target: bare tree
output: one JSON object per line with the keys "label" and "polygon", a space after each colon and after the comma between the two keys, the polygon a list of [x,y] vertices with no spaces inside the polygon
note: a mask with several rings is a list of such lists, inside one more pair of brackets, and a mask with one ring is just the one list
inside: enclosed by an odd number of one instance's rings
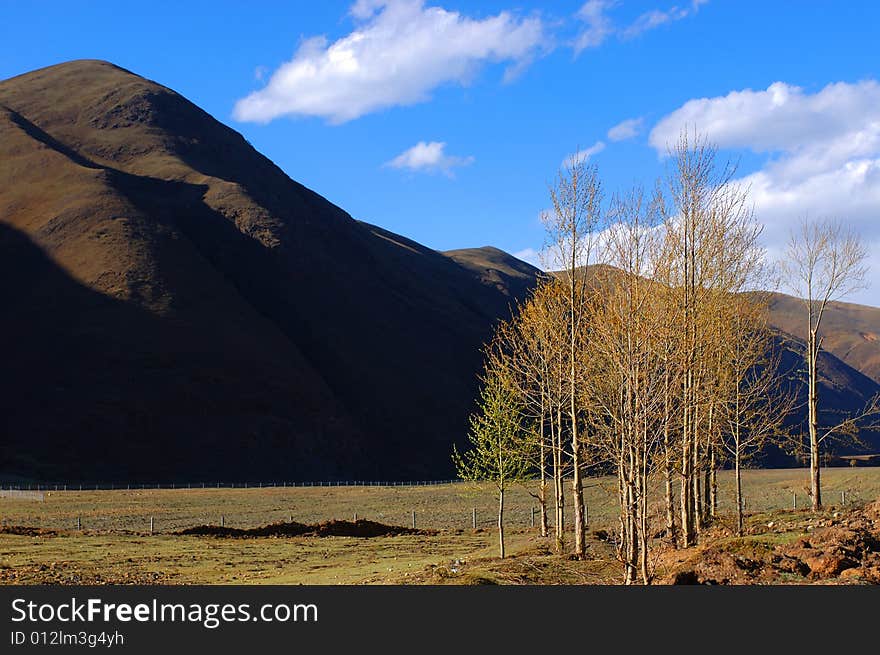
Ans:
{"label": "bare tree", "polygon": [[822,506],[820,471],[820,448],[823,441],[833,435],[852,429],[854,417],[832,427],[819,430],[818,360],[822,345],[820,330],[825,310],[829,303],[865,287],[867,271],[865,247],[857,235],[838,220],[824,220],[812,221],[804,218],[796,229],[792,231],[784,259],[780,262],[783,284],[803,301],[807,323],[807,340],[805,352],[808,393],[807,403],[810,458],[810,491],[812,510],[819,510]]}
{"label": "bare tree", "polygon": [[558,280],[550,278],[542,281],[525,302],[520,305],[516,314],[504,332],[503,339],[507,342],[510,353],[510,366],[514,373],[513,379],[525,407],[527,422],[536,443],[534,466],[539,475],[538,493],[529,492],[538,502],[540,510],[540,530],[542,538],[548,536],[549,524],[547,491],[549,485],[548,472],[557,491],[554,495],[557,550],[562,551],[564,495],[561,470],[561,450],[557,447],[554,415],[561,402],[559,394],[553,393],[558,384],[560,368],[557,354],[565,343],[556,317],[563,315],[562,290]]}
{"label": "bare tree", "polygon": [[656,465],[656,454],[663,442],[665,415],[663,411],[665,372],[661,356],[663,331],[658,328],[666,321],[656,293],[657,283],[650,281],[657,243],[654,204],[645,202],[641,190],[637,189],[625,197],[614,198],[611,211],[613,222],[606,235],[607,260],[614,268],[605,270],[602,302],[593,303],[594,333],[584,354],[589,363],[583,391],[591,396],[589,403],[599,410],[593,412],[595,441],[618,472],[619,530],[617,554],[624,567],[624,583],[631,584],[640,577],[648,585],[654,576],[648,557],[652,535],[649,519],[649,481]]}
{"label": "bare tree", "polygon": [[658,280],[667,286],[667,317],[676,328],[670,337],[679,341],[674,348],[676,373],[677,441],[675,450],[680,462],[680,544],[687,547],[695,544],[705,515],[703,478],[710,467],[711,443],[705,439],[714,433],[713,389],[719,368],[716,358],[719,339],[718,326],[729,295],[748,288],[761,266],[762,252],[756,243],[762,229],[755,223],[747,191],[733,181],[734,167],[716,164],[716,149],[703,138],[691,138],[684,131],[671,154],[671,165],[667,180],[668,195],[664,204],[664,255],[659,259],[665,264],[658,269]]}
{"label": "bare tree", "polygon": [[781,374],[781,352],[783,345],[768,325],[766,294],[741,294],[731,298],[729,319],[726,323],[726,335],[722,342],[725,348],[725,366],[721,380],[718,398],[719,423],[723,426],[720,443],[732,459],[735,477],[735,499],[738,536],[743,534],[742,464],[766,447],[769,440],[781,436],[783,424],[796,405],[796,396],[786,384],[786,377]]}
{"label": "bare tree", "polygon": [[583,443],[586,439],[581,430],[582,418],[579,406],[578,382],[581,377],[579,367],[581,360],[578,356],[589,329],[586,319],[589,290],[585,268],[593,263],[596,252],[597,235],[603,221],[602,206],[602,191],[596,168],[587,166],[585,159],[578,152],[559,172],[550,192],[553,210],[542,215],[547,237],[544,252],[545,261],[557,270],[566,291],[567,313],[567,367],[566,390],[568,397],[567,418],[572,474],[572,490],[575,540],[574,555],[580,559],[586,556],[586,526],[583,499]]}

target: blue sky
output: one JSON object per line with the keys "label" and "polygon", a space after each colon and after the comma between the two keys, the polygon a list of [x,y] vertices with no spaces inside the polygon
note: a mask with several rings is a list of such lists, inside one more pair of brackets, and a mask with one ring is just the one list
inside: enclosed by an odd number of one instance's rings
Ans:
{"label": "blue sky", "polygon": [[0,25],[0,79],[77,57],[105,59],[173,88],[237,130],[291,176],[361,218],[439,249],[494,245],[529,259],[542,246],[543,234],[537,215],[548,205],[547,185],[564,159],[576,149],[590,150],[609,194],[638,182],[650,186],[663,169],[663,146],[687,122],[719,144],[723,156],[740,160],[740,176],[753,189],[753,199],[771,254],[780,251],[790,226],[805,213],[847,218],[870,242],[873,285],[851,299],[880,306],[880,56],[877,48],[880,2],[629,1],[591,0],[587,2],[352,0],[344,2],[161,2],[3,3],[4,22]]}

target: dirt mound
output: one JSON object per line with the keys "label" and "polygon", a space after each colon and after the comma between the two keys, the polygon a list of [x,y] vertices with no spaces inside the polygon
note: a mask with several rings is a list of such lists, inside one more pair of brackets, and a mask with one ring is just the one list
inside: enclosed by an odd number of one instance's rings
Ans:
{"label": "dirt mound", "polygon": [[7,534],[27,536],[53,536],[57,535],[57,531],[49,529],[25,526],[19,526],[14,525],[10,526],[4,526],[0,527],[0,534]]}
{"label": "dirt mound", "polygon": [[389,525],[363,519],[357,521],[333,520],[311,526],[312,530],[311,535],[323,537],[328,536],[373,537],[407,535],[437,535],[437,530],[425,530]]}
{"label": "dirt mound", "polygon": [[178,531],[173,534],[182,535],[209,536],[235,538],[277,537],[289,537],[300,536],[323,537],[338,536],[366,538],[405,535],[435,535],[438,531],[410,528],[385,524],[363,519],[357,521],[333,520],[311,525],[294,522],[279,522],[255,528],[246,529],[208,525],[195,526]]}
{"label": "dirt mound", "polygon": [[715,585],[752,584],[764,576],[766,563],[760,555],[747,548],[740,548],[741,542],[736,545],[730,544],[705,548],[675,571],[670,574],[665,581],[669,584],[681,585],[702,584]]}

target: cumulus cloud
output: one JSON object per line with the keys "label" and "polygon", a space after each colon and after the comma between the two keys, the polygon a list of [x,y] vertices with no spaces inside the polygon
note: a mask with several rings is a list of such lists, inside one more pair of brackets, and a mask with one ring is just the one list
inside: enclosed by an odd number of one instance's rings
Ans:
{"label": "cumulus cloud", "polygon": [[631,139],[638,135],[641,130],[643,122],[643,118],[635,118],[622,121],[608,130],[607,135],[608,139],[615,142]]}
{"label": "cumulus cloud", "polygon": [[427,142],[422,141],[403,152],[385,164],[386,167],[422,172],[441,172],[451,176],[453,168],[471,164],[474,160],[473,156],[463,157],[449,155],[445,153],[446,142]]}
{"label": "cumulus cloud", "polygon": [[567,156],[560,165],[564,168],[568,168],[582,162],[586,162],[593,156],[598,154],[604,150],[607,145],[602,141],[598,141],[585,150],[580,150]]}
{"label": "cumulus cloud", "polygon": [[486,63],[508,63],[505,79],[509,79],[524,68],[549,43],[543,24],[538,17],[521,18],[505,12],[478,20],[438,7],[426,7],[423,0],[359,0],[349,10],[356,27],[351,33],[331,43],[323,35],[305,39],[292,59],[273,72],[265,87],[237,101],[233,116],[240,121],[268,122],[281,116],[318,116],[336,125],[388,107],[426,102],[434,88],[446,83],[466,84]]}
{"label": "cumulus cloud", "polygon": [[[833,83],[814,93],[778,81],[766,89],[734,91],[725,96],[691,100],[661,120],[651,131],[648,142],[663,156],[684,128],[699,132],[720,148],[747,149],[767,157],[763,167],[739,180],[749,186],[758,219],[765,224],[764,240],[771,252],[782,252],[792,227],[804,216],[840,218],[850,224],[866,239],[872,258],[873,277],[880,281],[880,84],[873,79],[855,83]],[[878,282],[871,291],[860,294],[856,299],[880,306],[880,286]]]}

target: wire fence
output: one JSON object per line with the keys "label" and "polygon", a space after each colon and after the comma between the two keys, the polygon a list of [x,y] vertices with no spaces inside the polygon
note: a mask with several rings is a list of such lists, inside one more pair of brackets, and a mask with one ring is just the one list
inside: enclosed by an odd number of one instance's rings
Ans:
{"label": "wire fence", "polygon": [[[97,485],[97,491],[114,492],[95,494],[95,485],[36,485],[0,490],[0,525],[23,526],[53,530],[142,534],[168,534],[192,527],[208,525],[248,529],[281,522],[316,524],[335,519],[352,521],[365,519],[385,524],[436,530],[483,530],[497,527],[497,499],[490,484],[479,486],[454,480],[432,481],[344,481],[261,483],[119,484]],[[744,482],[744,506],[747,513],[785,510],[806,511],[810,502],[797,471],[779,472],[751,472]],[[880,496],[880,469],[861,469],[859,475],[829,477],[824,499],[827,507],[850,507]],[[589,530],[614,528],[618,516],[615,478],[589,480],[584,492]],[[507,492],[505,526],[512,529],[538,529],[542,518],[536,496],[537,483],[528,487],[516,486]],[[731,478],[719,479],[718,504],[720,514],[732,515],[736,508]],[[548,522],[553,525],[553,493],[551,484],[547,490]],[[570,499],[567,494],[564,523],[573,526]],[[655,495],[654,509],[659,520],[663,512],[661,496]]]}
{"label": "wire fence", "polygon": [[6,483],[0,482],[0,492],[7,491],[97,491],[163,489],[245,489],[268,488],[325,487],[400,487],[445,485],[462,483],[457,479],[445,480],[395,481],[332,480],[324,481],[219,482],[214,482],[160,483],[131,482],[115,483]]}

